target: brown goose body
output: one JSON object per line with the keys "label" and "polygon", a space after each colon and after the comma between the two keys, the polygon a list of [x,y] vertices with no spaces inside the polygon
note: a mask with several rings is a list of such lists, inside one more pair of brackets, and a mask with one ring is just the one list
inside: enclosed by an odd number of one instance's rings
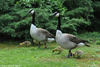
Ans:
{"label": "brown goose body", "polygon": [[32,24],[31,25],[30,34],[32,38],[33,38],[39,42],[44,42],[48,41],[48,38],[55,38],[53,34],[52,34],[46,30],[41,28],[38,28]]}
{"label": "brown goose body", "polygon": [[[63,34],[60,30],[57,30],[56,35],[56,41],[62,48],[67,49],[73,49],[77,47],[84,46],[84,45],[89,47],[90,46],[85,44],[89,41],[83,40],[79,38],[74,35],[66,33]],[[82,45],[81,46],[81,44],[82,44]]]}
{"label": "brown goose body", "polygon": [[30,33],[31,37],[39,42],[38,48],[39,47],[40,49],[40,42],[44,42],[45,44],[45,49],[46,47],[46,43],[49,39],[49,41],[54,41],[55,39],[54,35],[53,35],[48,31],[44,29],[40,28],[37,28],[35,25],[35,11],[31,9],[31,11],[30,9],[28,13],[31,13],[32,15],[32,23],[30,29]]}
{"label": "brown goose body", "polygon": [[63,34],[60,27],[61,25],[61,21],[60,17],[61,17],[59,13],[55,12],[53,15],[57,17],[58,17],[58,23],[56,33],[56,41],[58,44],[60,46],[65,49],[69,49],[69,52],[68,57],[72,56],[71,50],[77,47],[80,47],[86,45],[84,46],[91,47],[85,43],[89,42],[85,40],[83,40],[79,38],[74,35],[65,33]]}
{"label": "brown goose body", "polygon": [[77,44],[82,43],[80,42],[85,43],[90,43],[87,41],[79,38],[74,35],[66,33],[64,35],[69,38],[69,40],[76,43]]}
{"label": "brown goose body", "polygon": [[37,35],[44,35],[45,37],[46,42],[48,39],[49,38],[55,38],[55,36],[46,30],[41,28],[38,28]]}

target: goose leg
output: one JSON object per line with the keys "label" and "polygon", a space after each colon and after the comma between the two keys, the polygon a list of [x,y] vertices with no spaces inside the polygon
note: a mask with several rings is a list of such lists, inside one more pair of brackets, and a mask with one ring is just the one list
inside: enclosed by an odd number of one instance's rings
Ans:
{"label": "goose leg", "polygon": [[70,48],[67,58],[70,58],[68,57],[72,56],[71,50]]}
{"label": "goose leg", "polygon": [[67,57],[70,58],[68,57],[72,56],[72,54],[71,50],[77,47],[77,44],[76,46],[70,49],[69,52],[69,53]]}
{"label": "goose leg", "polygon": [[40,43],[39,41],[38,48],[40,48]]}

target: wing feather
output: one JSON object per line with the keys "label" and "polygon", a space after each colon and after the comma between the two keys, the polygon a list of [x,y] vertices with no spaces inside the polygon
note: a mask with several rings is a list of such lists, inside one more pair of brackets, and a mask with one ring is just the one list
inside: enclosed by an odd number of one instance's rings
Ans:
{"label": "wing feather", "polygon": [[44,29],[40,28],[38,28],[38,33],[42,33],[44,35],[48,38],[55,38],[53,34],[52,34],[48,31]]}
{"label": "wing feather", "polygon": [[83,40],[74,35],[70,34],[63,34],[69,38],[69,40],[77,44],[79,44],[80,42],[87,43],[85,42],[89,43],[87,42],[89,41]]}

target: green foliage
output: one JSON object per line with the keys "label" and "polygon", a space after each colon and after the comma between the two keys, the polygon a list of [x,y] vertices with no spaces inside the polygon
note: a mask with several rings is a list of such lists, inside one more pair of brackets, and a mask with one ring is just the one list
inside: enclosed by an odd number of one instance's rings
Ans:
{"label": "green foliage", "polygon": [[88,11],[89,13],[88,8],[89,7],[81,7],[77,8],[73,10],[67,12],[66,15],[67,16],[71,17],[72,18],[84,18],[88,17]]}
{"label": "green foliage", "polygon": [[95,43],[96,41],[100,41],[99,35],[100,37],[100,32],[97,32],[93,31],[95,32],[82,32],[82,33],[77,35],[79,38],[87,40],[92,43]]}
{"label": "green foliage", "polygon": [[95,11],[100,10],[100,1],[97,1],[93,3],[93,8],[95,9],[97,10]]}
{"label": "green foliage", "polygon": [[11,8],[10,7],[14,5],[14,0],[0,0],[0,11],[4,12],[9,11],[10,11]]}
{"label": "green foliage", "polygon": [[[23,37],[26,37],[29,38],[29,35],[28,34],[29,34],[29,28],[31,28],[29,27],[31,19],[30,17],[26,17],[27,16],[27,12],[29,9],[27,9],[25,10],[25,9],[19,11],[14,11],[14,13],[5,14],[5,15],[3,15],[0,17],[0,21],[1,23],[0,24],[1,26],[0,27],[1,30],[0,31],[0,32],[8,35],[12,37],[18,37],[21,38],[22,37],[23,38]],[[4,18],[6,18],[4,19]],[[28,37],[27,36],[28,36]]]}
{"label": "green foliage", "polygon": [[100,1],[98,0],[96,1],[94,1],[92,5],[93,5],[94,13],[94,17],[95,18],[91,19],[92,23],[92,28],[93,26],[95,30],[100,31],[99,28],[100,30]]}
{"label": "green foliage", "polygon": [[100,41],[96,41],[96,44],[99,45],[100,45]]}
{"label": "green foliage", "polygon": [[80,31],[88,31],[99,30],[100,25],[99,21],[100,21],[98,18],[100,18],[96,15],[99,13],[100,9],[99,3],[100,3],[98,0],[94,1],[94,0],[63,0],[14,0],[1,0],[0,3],[0,26],[0,37],[3,34],[7,36],[9,36],[13,38],[17,38],[21,39],[22,38],[26,40],[29,40],[33,38],[30,38],[29,29],[30,31],[30,26],[32,19],[32,15],[26,13],[30,10],[28,9],[34,9],[36,13],[36,19],[35,17],[36,26],[40,28],[43,28],[49,31],[53,34],[55,34],[55,31],[57,26],[57,22],[58,22],[54,17],[50,17],[51,14],[55,12],[59,12],[61,16],[62,26],[62,31],[65,32],[77,34]]}
{"label": "green foliage", "polygon": [[82,31],[80,30],[85,28],[83,27],[88,27],[86,26],[90,25],[90,22],[87,22],[87,21],[83,19],[74,18],[72,19],[68,19],[67,21],[63,21],[62,25],[62,29],[66,31],[65,32],[67,31],[71,33],[71,32],[74,33],[80,31]]}

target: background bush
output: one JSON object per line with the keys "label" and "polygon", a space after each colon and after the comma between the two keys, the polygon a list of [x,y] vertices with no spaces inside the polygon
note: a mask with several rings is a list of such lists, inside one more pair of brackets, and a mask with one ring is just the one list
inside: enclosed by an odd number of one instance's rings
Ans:
{"label": "background bush", "polygon": [[[46,29],[51,32],[51,33],[55,35],[55,32],[57,24],[57,18],[51,17],[50,16],[51,14],[55,12],[59,12],[61,16],[62,27],[62,31],[65,32],[75,34],[77,35],[78,33],[87,32],[85,31],[89,32],[98,31],[99,33],[100,25],[100,14],[99,16],[100,8],[100,1],[98,0],[66,0],[1,0],[0,3],[0,37],[8,40],[13,38],[14,39],[27,40],[31,40],[32,38],[30,36],[29,32],[32,19],[32,15],[26,13],[30,10],[28,9],[34,9],[36,12],[36,19],[35,17],[36,26],[42,28]],[[1,38],[0,40],[2,40]]]}

